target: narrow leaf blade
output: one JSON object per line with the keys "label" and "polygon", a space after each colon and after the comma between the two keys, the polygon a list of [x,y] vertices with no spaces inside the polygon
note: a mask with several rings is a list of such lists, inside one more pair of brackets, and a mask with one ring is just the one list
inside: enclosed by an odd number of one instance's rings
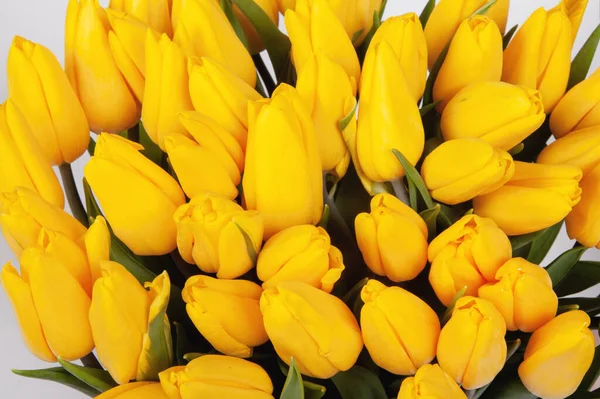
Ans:
{"label": "narrow leaf blade", "polygon": [[600,281],[600,262],[586,261],[580,261],[574,265],[569,274],[556,286],[554,290],[559,297],[575,294],[597,285]]}
{"label": "narrow leaf blade", "polygon": [[435,0],[429,0],[426,4],[424,8],[419,17],[421,23],[423,27],[424,29],[426,25],[432,12],[435,7]]}
{"label": "narrow leaf blade", "polygon": [[107,371],[101,369],[97,369],[80,366],[69,362],[59,357],[58,361],[63,368],[72,375],[84,383],[100,392],[105,392],[118,385],[111,377]]}
{"label": "narrow leaf blade", "polygon": [[305,399],[303,380],[301,375],[296,366],[296,361],[292,358],[286,380],[281,394],[280,399]]}
{"label": "narrow leaf blade", "polygon": [[549,265],[546,269],[552,279],[553,287],[557,286],[568,274],[575,265],[580,259],[582,255],[583,255],[587,248],[583,247],[577,247],[563,253]]}
{"label": "narrow leaf blade", "polygon": [[378,377],[371,371],[361,366],[356,365],[349,370],[338,373],[331,379],[340,393],[342,399],[362,399],[366,398],[373,399],[388,399],[384,388]]}
{"label": "narrow leaf blade", "polygon": [[17,375],[29,378],[51,381],[61,384],[78,391],[89,397],[95,397],[101,393],[72,375],[61,367],[56,367],[54,368],[36,370],[17,370],[13,369],[12,372]]}
{"label": "narrow leaf blade", "polygon": [[574,59],[571,66],[571,71],[567,91],[585,79],[588,73],[598,47],[600,40],[600,23],[590,36]]}
{"label": "narrow leaf blade", "polygon": [[405,172],[407,179],[412,180],[415,186],[421,195],[425,203],[428,208],[433,208],[434,204],[429,192],[419,173],[413,165],[406,159],[402,153],[395,149],[391,150],[398,159],[402,166]]}
{"label": "narrow leaf blade", "polygon": [[554,243],[562,227],[563,224],[562,221],[548,228],[538,237],[533,241],[527,259],[530,262],[536,264],[540,264],[546,256]]}

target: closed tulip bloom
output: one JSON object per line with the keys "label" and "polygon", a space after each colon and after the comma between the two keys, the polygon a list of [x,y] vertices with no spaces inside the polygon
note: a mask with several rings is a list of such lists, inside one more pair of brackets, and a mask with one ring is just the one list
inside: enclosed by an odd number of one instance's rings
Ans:
{"label": "closed tulip bloom", "polygon": [[424,268],[427,262],[427,244],[428,232],[426,224],[420,216],[411,208],[392,195],[384,193],[374,196],[370,204],[371,213],[360,213],[355,220],[355,227],[358,246],[369,269],[377,275],[384,276],[395,282],[407,281],[415,278]]}
{"label": "closed tulip bloom", "polygon": [[174,7],[177,6],[177,14],[174,13],[174,40],[188,57],[209,57],[221,64],[253,88],[256,83],[256,69],[253,61],[248,51],[237,36],[232,26],[216,0],[175,0]]}
{"label": "closed tulip bloom", "polygon": [[562,0],[555,8],[559,8],[564,10],[568,17],[570,21],[572,30],[572,40],[575,41],[589,0]]}
{"label": "closed tulip bloom", "polygon": [[169,399],[162,387],[160,383],[148,382],[134,382],[115,387],[103,393],[96,397],[98,399],[145,399],[149,398],[158,399]]}
{"label": "closed tulip bloom", "polygon": [[[259,35],[252,23],[239,8],[234,3],[234,12],[241,25],[248,43],[251,54],[257,54],[264,50],[265,48]],[[277,0],[253,0],[266,14],[274,25],[278,27],[279,21],[279,13]]]}
{"label": "closed tulip bloom", "polygon": [[156,255],[167,254],[176,248],[176,228],[172,217],[177,207],[185,203],[185,197],[178,184],[170,175],[139,152],[144,147],[120,136],[103,133],[98,138],[94,154],[84,169],[84,174],[98,200],[101,207],[116,236],[138,255]]}
{"label": "closed tulip bloom", "polygon": [[563,164],[575,166],[582,170],[584,176],[592,170],[596,165],[600,164],[600,125],[598,126],[571,132],[570,134],[555,141],[543,150],[538,157],[537,162],[543,164]]}
{"label": "closed tulip bloom", "polygon": [[459,291],[466,287],[466,295],[473,296],[477,295],[478,289],[487,282],[493,282],[499,268],[505,264],[512,256],[512,249],[508,237],[496,225],[491,219],[483,218],[476,215],[466,215],[440,234],[431,242],[428,252],[428,258],[431,263],[431,270],[429,276],[429,280],[437,296],[444,305],[449,306]]}
{"label": "closed tulip bloom", "polygon": [[462,89],[474,83],[490,81],[500,81],[502,74],[502,54],[503,50],[502,37],[495,22],[486,16],[474,16],[462,22],[451,42],[449,49],[434,84],[433,91],[433,100],[441,102],[436,106],[439,111],[443,110],[448,102]]}
{"label": "closed tulip bloom", "polygon": [[516,146],[540,127],[546,118],[540,93],[536,90],[520,86],[515,86],[502,82],[480,82],[468,86],[456,94],[447,104],[442,114],[440,128],[445,140],[451,140],[469,138],[478,138],[487,142],[497,149],[508,151]]}
{"label": "closed tulip bloom", "polygon": [[193,360],[185,366],[172,367],[160,373],[161,384],[169,399],[221,398],[273,399],[273,385],[267,372],[260,366],[246,360],[233,357],[217,355],[204,355]]}
{"label": "closed tulip bloom", "polygon": [[426,364],[419,368],[415,376],[404,379],[400,388],[398,399],[467,399],[467,397],[454,380],[443,370],[437,365]]}
{"label": "closed tulip bloom", "polygon": [[191,59],[189,65],[189,73],[190,77],[189,86],[192,102],[196,111],[213,119],[234,136],[244,150],[246,147],[248,125],[248,105],[250,101],[257,101],[263,98],[252,87],[229,71],[219,63],[209,58],[202,58],[201,60]]}
{"label": "closed tulip bloom", "polygon": [[600,126],[600,67],[592,75],[569,90],[556,106],[550,118],[550,127],[553,134],[557,139],[562,137],[573,131]]}
{"label": "closed tulip bloom", "polygon": [[503,265],[497,272],[495,277],[496,282],[479,287],[478,296],[491,302],[503,314],[507,327],[511,331],[520,330],[524,332],[533,332],[554,318],[558,307],[558,299],[552,288],[552,281],[547,271],[543,268],[529,262],[522,258],[513,258]]}
{"label": "closed tulip bloom", "polygon": [[190,199],[205,192],[211,192],[219,194],[234,200],[238,195],[237,187],[241,181],[241,175],[244,165],[244,154],[240,145],[232,135],[209,117],[193,111],[187,111],[179,114],[179,120],[185,130],[186,134],[171,134],[164,139],[166,151],[173,169],[177,176],[183,190]]}
{"label": "closed tulip bloom", "polygon": [[514,174],[514,164],[511,155],[503,150],[496,149],[486,142],[479,139],[458,139],[445,142],[430,153],[425,159],[422,165],[421,172],[423,179],[433,198],[446,204],[453,205],[470,200],[477,196],[489,193],[503,186]]}
{"label": "closed tulip bloom", "polygon": [[284,84],[277,87],[270,100],[249,103],[249,126],[243,187],[244,199],[247,209],[259,211],[263,217],[265,238],[269,238],[288,227],[304,224],[316,224],[322,216],[323,206],[322,176],[317,141],[312,120],[299,95],[293,87]]}
{"label": "closed tulip bloom", "polygon": [[200,332],[216,350],[226,355],[244,358],[252,356],[253,348],[267,342],[268,338],[263,325],[263,318],[260,311],[259,302],[262,291],[260,286],[250,281],[242,280],[219,280],[206,276],[199,276],[188,278],[182,294],[189,317]]}
{"label": "closed tulip bloom", "polygon": [[269,288],[275,286],[282,281],[301,281],[314,286],[328,293],[332,291],[334,285],[340,278],[344,269],[342,253],[331,244],[329,235],[323,228],[310,225],[301,225],[288,228],[276,234],[266,242],[258,257],[257,268],[258,278],[263,282],[263,288]]}
{"label": "closed tulip bloom", "polygon": [[512,84],[525,86],[540,91],[546,113],[550,114],[565,92],[568,82],[570,72],[571,54],[573,43],[571,29],[571,24],[567,15],[563,9],[558,8],[548,11],[540,7],[529,18],[516,33],[504,53],[504,58],[502,80]]}
{"label": "closed tulip bloom", "polygon": [[5,104],[0,104],[0,157],[2,164],[0,171],[0,193],[6,193],[11,192],[20,187],[24,187],[38,194],[45,200],[60,208],[64,207],[64,194],[56,176],[53,171],[49,160],[44,154],[40,145],[36,141],[28,123],[12,101],[8,100]]}
{"label": "closed tulip bloom", "polygon": [[171,38],[173,31],[171,24],[171,8],[172,0],[110,0],[109,8],[118,11],[124,12],[133,16],[146,24],[156,32],[166,34]]}
{"label": "closed tulip bloom", "polygon": [[379,42],[386,41],[391,45],[400,63],[410,92],[417,103],[422,96],[425,88],[427,75],[427,45],[421,23],[418,16],[414,13],[408,13],[403,15],[391,17],[385,20],[376,32],[370,43],[370,47],[375,47]]}
{"label": "closed tulip bloom", "polygon": [[578,186],[583,174],[578,167],[563,165],[546,165],[521,162],[515,161],[515,174],[505,185],[497,190],[485,195],[477,197],[473,200],[474,211],[477,215],[490,218],[509,236],[525,234],[541,230],[554,225],[566,217],[580,200],[582,189]]}
{"label": "closed tulip bloom", "polygon": [[450,319],[441,331],[437,349],[437,359],[443,370],[465,389],[470,390],[479,388],[491,382],[502,369],[505,363],[507,352],[507,345],[504,339],[506,332],[506,325],[502,315],[489,301],[479,298],[464,296],[457,301]]}
{"label": "closed tulip bloom", "polygon": [[580,185],[582,191],[581,200],[573,209],[566,218],[567,231],[570,238],[575,239],[586,247],[596,247],[600,250],[600,223],[597,222],[600,220],[600,163],[581,180]]}
{"label": "closed tulip bloom", "polygon": [[83,109],[56,57],[45,47],[16,36],[9,51],[7,66],[8,85],[9,95],[16,106],[21,110],[44,154],[55,166],[64,162],[71,163],[86,151],[89,140],[89,126]]}
{"label": "closed tulip bloom", "polygon": [[363,347],[363,343],[359,326],[350,309],[338,298],[308,284],[300,282],[285,281],[265,290],[261,297],[260,306],[264,319],[265,329],[279,356],[288,366],[293,356],[301,373],[308,376],[324,379],[329,378],[341,371],[346,371],[354,365]]}
{"label": "closed tulip bloom", "polygon": [[561,314],[538,330],[531,336],[524,355],[524,360],[519,367],[518,372],[522,382],[528,390],[543,399],[563,399],[574,393],[591,365],[594,357],[595,344],[593,332],[588,328],[590,324],[590,318],[584,311],[576,310]]}
{"label": "closed tulip bloom", "polygon": [[369,280],[360,293],[364,304],[361,311],[360,321],[364,343],[373,361],[380,367],[396,375],[414,375],[421,366],[430,362],[435,357],[438,338],[440,331],[440,323],[437,314],[423,301],[418,297],[399,287],[387,287],[376,280]]}
{"label": "closed tulip bloom", "polygon": [[[260,214],[255,211],[246,211],[236,203],[224,197],[208,193],[195,197],[187,204],[180,206],[175,213],[174,217],[177,228],[177,243],[181,256],[186,262],[197,265],[204,273],[216,273],[218,278],[227,279],[237,278],[250,270],[254,265],[255,261],[254,257],[260,250],[263,238],[263,223]],[[249,241],[252,247],[247,247]]]}

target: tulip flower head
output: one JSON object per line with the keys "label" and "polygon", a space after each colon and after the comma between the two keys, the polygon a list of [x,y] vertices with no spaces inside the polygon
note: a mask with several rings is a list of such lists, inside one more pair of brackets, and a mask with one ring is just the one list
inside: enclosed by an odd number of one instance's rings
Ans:
{"label": "tulip flower head", "polygon": [[143,399],[147,398],[158,399],[170,399],[165,393],[160,383],[150,382],[134,382],[115,387],[97,396],[96,399]]}
{"label": "tulip flower head", "polygon": [[554,9],[560,9],[564,11],[570,20],[572,32],[572,40],[575,41],[588,3],[588,0],[561,0],[559,4]]}
{"label": "tulip flower head", "polygon": [[575,239],[583,245],[590,248],[595,247],[600,249],[600,223],[597,222],[600,220],[600,164],[593,169],[581,180],[580,185],[582,191],[581,200],[573,209],[566,218],[567,233],[571,239]]}
{"label": "tulip flower head", "polygon": [[433,365],[427,364],[419,368],[415,376],[404,379],[400,388],[398,399],[453,399],[467,399],[467,397],[454,380],[437,364]]}

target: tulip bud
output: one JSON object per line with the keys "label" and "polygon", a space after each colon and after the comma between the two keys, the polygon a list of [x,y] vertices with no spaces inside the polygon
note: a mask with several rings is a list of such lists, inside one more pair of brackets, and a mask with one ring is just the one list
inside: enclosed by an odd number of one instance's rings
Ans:
{"label": "tulip bud", "polygon": [[211,192],[219,194],[234,200],[238,195],[237,187],[241,181],[241,175],[244,165],[244,154],[240,145],[232,135],[209,117],[193,111],[187,111],[179,114],[179,119],[186,132],[192,139],[180,134],[173,134],[165,138],[165,147],[172,167],[178,178],[183,190],[190,199],[205,192]]}
{"label": "tulip bud", "polygon": [[0,105],[0,157],[2,164],[0,171],[0,193],[6,193],[11,192],[20,187],[28,189],[40,195],[43,199],[60,208],[64,207],[64,194],[56,176],[53,171],[49,160],[45,156],[39,143],[37,143],[27,122],[10,98],[6,103]]}
{"label": "tulip bud", "polygon": [[346,104],[355,101],[356,83],[353,79],[348,77],[342,67],[323,54],[317,54],[308,61],[298,78],[297,87],[298,93],[304,102],[312,117],[317,134],[322,170],[331,173],[338,178],[342,178],[346,173],[350,160],[350,154],[340,129],[339,122],[346,117]]}
{"label": "tulip bud", "polygon": [[170,18],[172,0],[110,0],[109,8],[118,11],[124,12],[133,16],[146,24],[156,32],[167,34],[170,38],[172,35],[171,16]]}
{"label": "tulip bud", "polygon": [[550,118],[550,127],[555,138],[560,138],[573,131],[587,128],[600,126],[600,67],[592,75],[568,91],[556,106]]}
{"label": "tulip bud", "polygon": [[232,26],[216,0],[174,0],[179,3],[174,5],[174,9],[177,5],[177,15],[173,11],[174,42],[178,44],[186,55],[192,57],[209,57],[221,64],[248,84],[252,89],[256,84],[256,69],[253,61],[248,51],[237,36]]}
{"label": "tulip bud", "polygon": [[427,75],[427,45],[421,23],[418,16],[414,13],[408,13],[403,15],[388,18],[381,25],[374,35],[369,46],[373,48],[378,44],[384,41],[391,45],[400,63],[409,91],[417,103],[422,96],[425,88]]}
{"label": "tulip bud", "polygon": [[[19,257],[24,249],[35,244],[42,228],[62,234],[74,241],[78,241],[87,231],[81,223],[58,207],[46,201],[35,192],[22,187],[12,192],[0,193],[0,225],[7,243],[15,255]],[[0,145],[0,149],[5,147]]]}
{"label": "tulip bud", "polygon": [[492,192],[505,184],[514,175],[514,165],[511,155],[505,151],[497,149],[481,139],[458,139],[445,142],[432,151],[425,159],[422,165],[421,172],[423,179],[433,198],[446,204],[455,205],[472,199],[477,196]]}
{"label": "tulip bud", "polygon": [[364,212],[356,216],[355,223],[356,236],[359,248],[363,255],[363,259],[371,271],[380,276],[385,276],[395,282],[412,280],[423,270],[427,262],[427,244],[428,232],[426,224],[420,216],[411,208],[392,195],[384,193],[374,196],[370,204],[370,214]]}
{"label": "tulip bud", "polygon": [[341,371],[346,371],[354,365],[363,347],[363,343],[359,326],[351,311],[340,299],[310,285],[300,282],[284,281],[264,291],[259,302],[266,331],[280,358],[289,365],[293,356],[300,372],[308,376],[324,379],[329,378]]}
{"label": "tulip bud", "polygon": [[[233,9],[236,17],[239,21],[241,25],[248,43],[248,46],[251,54],[259,54],[265,48],[259,35],[252,23],[238,7],[235,4]],[[277,0],[253,0],[266,14],[274,25],[278,27],[279,21],[279,16]]]}
{"label": "tulip bud", "polygon": [[174,367],[161,372],[159,376],[161,384],[169,399],[217,398],[273,399],[273,385],[267,372],[260,366],[246,360],[233,357],[217,355],[204,355],[193,360],[185,366]]}
{"label": "tulip bud", "polygon": [[565,92],[569,79],[571,59],[571,52],[573,43],[569,19],[565,11],[558,7],[549,12],[539,7],[529,18],[516,33],[504,53],[504,58],[502,80],[512,84],[525,86],[540,91],[546,113],[551,113],[558,102]]}
{"label": "tulip bud", "polygon": [[581,200],[573,209],[566,218],[567,231],[570,238],[575,239],[586,247],[596,247],[600,250],[600,225],[597,220],[600,220],[600,164],[593,169],[581,180],[580,185],[582,191]]}
{"label": "tulip bud", "polygon": [[419,367],[430,362],[435,357],[438,338],[440,331],[440,323],[437,314],[423,301],[418,297],[399,287],[387,287],[376,280],[370,279],[361,291],[361,298],[365,304],[361,311],[360,321],[364,343],[373,361],[380,367],[396,375],[414,375]]}
{"label": "tulip bud", "polygon": [[472,214],[463,217],[436,237],[429,245],[428,258],[431,263],[431,270],[429,276],[429,280],[437,296],[444,305],[449,306],[460,290],[466,287],[466,295],[472,296],[477,295],[478,289],[488,281],[493,281],[499,268],[512,257],[512,249],[508,237],[496,225],[491,219],[483,218]]}
{"label": "tulip bud", "polygon": [[[340,65],[346,72],[358,84],[361,74],[359,59],[350,38],[339,20],[327,0],[297,0],[295,10],[290,10],[285,13],[285,23],[292,45],[292,55],[294,64],[299,75],[305,66],[315,54],[324,54]],[[343,1],[344,7],[348,7],[348,1]]]}
{"label": "tulip bud", "polygon": [[217,62],[209,58],[203,58],[199,60],[195,59],[190,60],[188,68],[190,77],[189,86],[192,102],[196,111],[213,119],[233,135],[245,151],[246,147],[248,124],[248,101],[257,101],[263,98],[254,89]]}
{"label": "tulip bud", "polygon": [[479,82],[466,87],[456,94],[447,104],[442,114],[440,127],[445,140],[450,140],[468,138],[478,138],[487,142],[497,149],[508,151],[516,146],[540,127],[546,118],[540,93],[538,91],[519,86],[515,86],[502,82]]}
{"label": "tulip bud", "polygon": [[481,82],[500,81],[502,74],[502,36],[495,22],[484,16],[474,16],[462,22],[450,44],[449,49],[435,81],[433,89],[433,100],[439,102],[437,109],[442,112],[448,102],[460,91],[471,84]]}
{"label": "tulip bud", "polygon": [[86,151],[90,139],[88,122],[82,107],[56,57],[45,47],[16,36],[9,51],[7,69],[9,96],[17,107],[21,110],[30,127],[33,134],[46,158],[50,160],[52,164],[58,165],[64,162],[71,163]]}
{"label": "tulip bud", "polygon": [[312,121],[299,95],[293,87],[283,84],[278,87],[269,100],[253,102],[249,104],[249,126],[243,189],[246,208],[259,211],[263,217],[265,229],[265,239],[288,227],[303,224],[316,224],[322,216],[323,204],[323,193],[321,168],[316,137]]}
{"label": "tulip bud", "polygon": [[558,299],[552,288],[552,281],[547,271],[543,268],[529,262],[522,258],[513,258],[504,264],[497,272],[495,278],[496,282],[479,287],[478,296],[494,304],[503,316],[509,331],[520,330],[524,332],[533,332],[555,317],[558,305]]}
{"label": "tulip bud", "polygon": [[229,279],[237,278],[249,271],[254,265],[255,260],[250,254],[256,255],[260,250],[263,238],[263,227],[261,215],[254,211],[246,211],[236,203],[228,199],[212,194],[206,193],[191,199],[189,203],[179,207],[175,213],[174,217],[177,227],[177,244],[181,255],[184,260],[191,264],[195,263],[204,273],[216,273],[218,278]]}
{"label": "tulip bud", "polygon": [[582,177],[582,171],[574,166],[560,165],[547,165],[528,163],[515,161],[515,172],[512,178],[502,187],[490,193],[474,198],[473,205],[475,214],[490,218],[509,236],[526,234],[544,229],[553,225],[565,218],[580,200],[582,191],[578,184]]}
{"label": "tulip bud", "polygon": [[569,19],[571,24],[572,34],[572,40],[575,41],[588,3],[588,0],[562,0],[554,9],[561,9],[565,12]]}
{"label": "tulip bud", "polygon": [[193,106],[190,97],[188,84],[189,80],[187,66],[187,61],[178,45],[174,43],[164,34],[159,40],[148,30],[145,49],[147,62],[146,73],[146,81],[144,93],[144,101],[142,107],[142,118],[146,132],[153,141],[165,152],[164,137],[171,134],[186,134],[186,130],[179,121],[178,114],[183,111],[192,110]]}
{"label": "tulip bud", "polygon": [[[445,46],[450,42],[463,21],[468,18],[487,3],[487,0],[441,0],[438,5],[434,8],[425,27],[425,34],[427,42],[429,58],[429,68],[432,68]],[[510,0],[499,0],[487,11],[485,15],[496,23],[501,33],[504,33],[507,21]]]}
{"label": "tulip bud", "polygon": [[147,382],[134,382],[115,387],[97,396],[96,399],[144,399],[148,398],[157,399],[169,399],[159,383]]}
{"label": "tulip bud", "polygon": [[101,207],[116,236],[137,255],[161,255],[171,252],[176,246],[176,228],[172,216],[177,207],[185,203],[185,197],[178,184],[170,175],[139,152],[144,147],[120,136],[103,133],[98,138],[94,155],[84,168],[84,174],[98,200]]}
{"label": "tulip bud", "polygon": [[84,245],[92,279],[92,285],[101,275],[100,261],[109,260],[110,256],[111,240],[110,233],[105,219],[101,216],[97,216],[92,224],[89,228],[84,237]]}
{"label": "tulip bud", "polygon": [[600,125],[593,127],[571,132],[566,136],[555,141],[543,150],[538,157],[537,162],[542,164],[569,165],[575,166],[582,170],[584,176],[592,170],[596,165],[600,164]]}
{"label": "tulip bud", "polygon": [[147,283],[148,291],[144,289],[131,273],[118,263],[104,260],[100,264],[102,276],[94,284],[91,306],[89,310],[89,318],[99,360],[117,383],[124,384],[132,380],[151,380],[157,377],[158,373],[171,365],[172,357],[171,337],[169,323],[165,312],[170,298],[170,281],[166,272],[156,277],[152,283]]}
{"label": "tulip bud", "polygon": [[399,150],[414,166],[421,157],[424,147],[425,137],[422,123],[418,108],[407,86],[400,63],[391,45],[384,41],[369,50],[365,60],[361,86],[361,102],[358,119],[358,130],[356,136],[357,157],[355,161],[368,179],[378,182],[395,180],[404,176],[404,170],[392,150]]}
{"label": "tulip bud", "polygon": [[506,326],[502,314],[495,308],[493,304],[484,299],[467,296],[459,299],[456,303],[451,317],[447,324],[442,328],[439,338],[437,350],[437,359],[443,370],[465,389],[470,390],[479,388],[490,383],[502,369],[505,363],[507,352],[507,345],[504,339],[506,332]]}
{"label": "tulip bud", "polygon": [[467,397],[453,379],[437,365],[425,364],[417,372],[414,377],[410,377],[403,380],[398,396],[398,399],[467,399]]}
{"label": "tulip bud", "polygon": [[543,399],[562,399],[568,397],[575,392],[592,363],[594,356],[595,344],[593,332],[588,328],[590,324],[590,318],[584,311],[576,310],[561,314],[532,334],[525,352],[524,360],[519,367],[518,372],[522,382],[528,390]]}
{"label": "tulip bud", "polygon": [[262,293],[261,287],[251,281],[239,280],[219,280],[206,276],[197,275],[188,279],[182,294],[189,317],[200,332],[216,350],[226,355],[245,358],[252,356],[253,348],[267,342],[268,338],[263,325],[263,319],[259,305],[259,300]]}
{"label": "tulip bud", "polygon": [[310,225],[301,225],[288,228],[272,236],[265,244],[258,257],[257,268],[258,278],[263,282],[263,288],[269,288],[275,286],[282,281],[300,281],[314,286],[328,293],[332,291],[334,284],[339,280],[344,269],[342,254],[338,249],[331,244],[329,235],[323,228]]}

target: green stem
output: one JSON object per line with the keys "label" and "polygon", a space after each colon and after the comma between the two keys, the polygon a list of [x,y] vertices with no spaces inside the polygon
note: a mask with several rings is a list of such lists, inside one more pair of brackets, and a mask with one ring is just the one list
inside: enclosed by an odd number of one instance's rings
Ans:
{"label": "green stem", "polygon": [[73,174],[71,164],[63,163],[59,165],[59,169],[66,195],[69,206],[74,217],[85,226],[88,227],[89,223],[88,217],[85,209],[79,196]]}
{"label": "green stem", "polygon": [[262,79],[269,95],[273,93],[277,85],[270,73],[261,55],[257,54],[252,57],[259,73],[259,75]]}
{"label": "green stem", "polygon": [[93,352],[90,352],[89,354],[85,356],[80,359],[83,365],[83,366],[98,369],[102,369],[102,367]]}

